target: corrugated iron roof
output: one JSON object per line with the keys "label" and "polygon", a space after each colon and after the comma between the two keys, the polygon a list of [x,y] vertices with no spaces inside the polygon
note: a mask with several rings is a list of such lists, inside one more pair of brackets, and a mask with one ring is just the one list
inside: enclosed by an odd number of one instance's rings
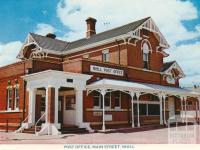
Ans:
{"label": "corrugated iron roof", "polygon": [[67,51],[84,46],[98,42],[108,39],[125,34],[129,32],[134,30],[151,17],[147,17],[147,18],[142,19],[125,25],[109,30],[96,34],[93,35],[89,38],[85,38],[70,42],[62,41],[63,40],[54,39],[44,36],[38,35],[34,33],[30,33],[32,37],[33,37],[35,41],[40,47],[50,50],[52,50],[60,52]]}

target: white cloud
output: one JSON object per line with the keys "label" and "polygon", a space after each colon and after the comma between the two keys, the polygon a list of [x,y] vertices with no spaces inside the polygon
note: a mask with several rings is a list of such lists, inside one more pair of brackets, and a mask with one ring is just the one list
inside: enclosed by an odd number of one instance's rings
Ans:
{"label": "white cloud", "polygon": [[68,27],[73,31],[64,35],[69,38],[67,40],[72,40],[80,38],[85,36],[86,26],[85,19],[90,16],[91,16],[97,19],[97,33],[107,29],[104,25],[104,22],[109,22],[109,28],[119,26],[133,21],[139,19],[149,16],[151,16],[159,27],[166,37],[170,44],[174,45],[176,42],[184,40],[192,39],[200,35],[200,31],[198,30],[192,32],[188,31],[182,23],[182,21],[187,20],[191,20],[197,18],[197,10],[192,3],[188,1],[184,2],[182,1],[170,0],[163,2],[163,0],[141,0],[137,1],[123,0],[77,0],[61,0],[57,6],[57,15],[63,24]]}
{"label": "white cloud", "polygon": [[200,68],[195,66],[200,66],[200,62],[198,57],[200,57],[200,47],[199,43],[187,45],[177,46],[176,45],[178,42],[195,39],[200,36],[200,25],[196,25],[193,31],[189,31],[182,22],[185,21],[191,21],[198,18],[198,11],[191,1],[169,0],[163,2],[163,0],[140,0],[136,1],[124,0],[61,0],[57,6],[57,15],[61,22],[71,30],[71,31],[65,34],[63,38],[68,41],[73,40],[79,39],[85,37],[86,27],[85,19],[90,16],[97,19],[97,33],[109,29],[104,26],[104,22],[109,22],[109,28],[116,27],[133,21],[139,19],[151,16],[171,46],[169,53],[170,53],[169,59],[177,60],[181,66],[188,77],[180,83],[191,83],[198,79],[200,83],[200,79],[196,77],[200,75],[200,71],[196,71]]}
{"label": "white cloud", "polygon": [[35,31],[35,33],[42,35],[45,35],[49,33],[54,33],[58,30],[56,29],[52,26],[48,24],[43,23],[39,23],[39,25],[38,23]]}
{"label": "white cloud", "polygon": [[193,44],[188,44],[177,46],[174,50],[170,50],[170,57],[166,59],[169,60],[176,60],[179,64],[183,70],[186,74],[187,75],[186,78],[180,80],[182,85],[187,85],[197,83],[199,84],[200,82],[200,58],[200,41]]}
{"label": "white cloud", "polygon": [[15,42],[4,43],[0,43],[0,66],[3,66],[8,64],[13,63],[17,61],[18,61],[20,60],[16,59],[17,54],[18,54],[20,49],[22,45],[23,44],[19,41],[13,41]]}

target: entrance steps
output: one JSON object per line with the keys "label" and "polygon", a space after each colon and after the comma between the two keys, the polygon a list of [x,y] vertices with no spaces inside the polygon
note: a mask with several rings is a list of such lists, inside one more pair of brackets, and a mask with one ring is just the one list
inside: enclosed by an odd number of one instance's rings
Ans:
{"label": "entrance steps", "polygon": [[80,128],[76,126],[65,126],[63,127],[60,128],[62,129],[58,130],[63,134],[80,134],[89,133],[86,128]]}
{"label": "entrance steps", "polygon": [[[21,132],[24,133],[35,134],[35,126],[30,127],[32,128],[25,129]],[[42,128],[37,126],[36,132],[39,132],[41,129]]]}

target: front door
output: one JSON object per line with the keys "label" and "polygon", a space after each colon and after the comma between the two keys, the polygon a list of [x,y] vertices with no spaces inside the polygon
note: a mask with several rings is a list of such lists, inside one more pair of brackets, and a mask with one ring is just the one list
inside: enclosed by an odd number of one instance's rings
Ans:
{"label": "front door", "polygon": [[64,124],[67,125],[75,125],[76,121],[76,110],[75,106],[76,108],[76,102],[74,94],[73,96],[65,96],[64,107]]}
{"label": "front door", "polygon": [[169,116],[170,117],[175,116],[175,102],[173,97],[169,97],[168,100]]}

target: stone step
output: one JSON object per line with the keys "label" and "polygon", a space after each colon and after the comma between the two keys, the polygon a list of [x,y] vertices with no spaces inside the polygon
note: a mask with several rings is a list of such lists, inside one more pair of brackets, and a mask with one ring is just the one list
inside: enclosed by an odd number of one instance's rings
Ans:
{"label": "stone step", "polygon": [[72,127],[62,127],[60,130],[61,133],[64,134],[80,134],[87,133],[89,132],[85,129],[87,128],[79,128],[75,126],[70,126]]}
{"label": "stone step", "polygon": [[[32,127],[28,129],[24,129],[23,132],[24,133],[36,134],[35,133],[35,126]],[[37,127],[36,132],[39,132],[41,129],[41,127]]]}

